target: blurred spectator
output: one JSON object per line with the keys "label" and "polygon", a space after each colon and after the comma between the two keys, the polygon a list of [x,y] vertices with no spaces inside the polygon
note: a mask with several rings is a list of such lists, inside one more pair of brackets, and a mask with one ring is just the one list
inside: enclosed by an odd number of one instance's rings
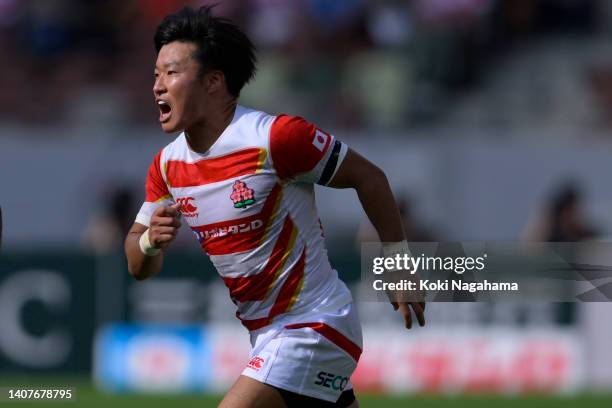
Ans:
{"label": "blurred spectator", "polygon": [[594,229],[584,215],[583,202],[583,198],[582,194],[575,184],[568,184],[557,191],[551,202],[549,210],[549,225],[546,234],[546,240],[550,242],[576,242],[591,239],[597,235]]}
{"label": "blurred spectator", "polygon": [[85,247],[101,254],[112,252],[122,248],[124,238],[134,222],[135,204],[135,200],[131,188],[123,187],[113,187],[107,197],[107,199],[102,213],[97,215],[90,221],[85,230],[83,236],[83,243]]}
{"label": "blurred spectator", "polygon": [[[216,13],[230,18],[246,29],[255,41],[259,51],[262,86],[255,80],[247,102],[273,112],[300,113],[324,127],[402,129],[410,125],[438,125],[460,93],[483,85],[486,74],[505,62],[500,57],[515,47],[517,43],[544,33],[595,33],[603,0],[579,0],[559,2],[551,0],[333,0],[248,0],[236,1],[217,1]],[[151,71],[154,59],[152,40],[154,29],[164,15],[181,7],[215,3],[211,0],[96,0],[85,2],[74,0],[0,0],[0,58],[11,62],[11,75],[0,76],[0,120],[28,126],[47,125],[153,125],[156,112],[151,96],[151,77],[145,74]],[[602,76],[594,72],[593,83],[602,83]],[[605,105],[608,97],[598,95]]]}
{"label": "blurred spectator", "polygon": [[[396,199],[402,222],[405,237],[408,242],[434,242],[439,240],[437,234],[428,226],[423,223],[414,211],[414,203],[409,196],[402,194],[396,194]],[[377,233],[370,222],[366,221],[360,225],[356,238],[358,247],[363,242],[375,242],[379,240]]]}
{"label": "blurred spectator", "polygon": [[368,2],[366,21],[368,32],[375,46],[388,47],[402,47],[407,46],[414,33],[414,18],[413,1],[381,0]]}
{"label": "blurred spectator", "polygon": [[586,78],[593,96],[597,109],[597,117],[601,124],[607,127],[612,127],[612,64],[609,60],[595,63],[587,69]]}
{"label": "blurred spectator", "polygon": [[559,187],[552,195],[545,207],[545,213],[538,217],[531,220],[526,229],[525,238],[532,241],[551,242],[577,242],[591,239],[597,236],[598,233],[587,218],[584,212],[583,203],[584,198],[578,186],[574,182],[569,182]]}
{"label": "blurred spectator", "polygon": [[286,0],[252,0],[252,7],[253,9],[247,29],[251,34],[254,42],[261,48],[275,48],[288,47],[294,38],[296,30],[296,25],[299,25],[300,10],[293,2]]}
{"label": "blurred spectator", "polygon": [[[553,193],[545,207],[545,213],[538,219],[534,219],[532,225],[528,225],[526,238],[532,241],[541,242],[579,242],[595,238],[598,234],[586,217],[583,206],[583,196],[578,185],[574,182],[566,182]],[[574,322],[576,313],[576,303],[564,302],[555,303],[557,323],[568,324]]]}

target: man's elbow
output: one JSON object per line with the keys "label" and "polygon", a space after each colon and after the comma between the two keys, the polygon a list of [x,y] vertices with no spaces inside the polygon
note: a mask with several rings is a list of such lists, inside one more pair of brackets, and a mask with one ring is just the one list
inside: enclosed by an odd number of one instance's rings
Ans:
{"label": "man's elbow", "polygon": [[381,168],[375,165],[373,165],[371,170],[372,174],[372,177],[378,182],[382,182],[387,183],[388,181],[386,174]]}
{"label": "man's elbow", "polygon": [[131,261],[129,256],[127,256],[127,267],[129,275],[131,276],[135,279],[140,281],[141,280],[145,279],[145,278],[141,272],[141,268],[138,267],[135,263]]}
{"label": "man's elbow", "polygon": [[360,180],[364,187],[368,187],[369,188],[374,186],[379,187],[388,185],[388,179],[385,173],[381,168],[377,166],[372,164],[367,170],[364,177]]}
{"label": "man's elbow", "polygon": [[144,271],[143,265],[135,260],[129,255],[127,250],[125,254],[126,256],[128,265],[128,272],[130,276],[137,280],[145,280],[148,276]]}
{"label": "man's elbow", "polygon": [[136,281],[142,281],[148,278],[149,277],[145,275],[141,275],[133,274],[132,275]]}
{"label": "man's elbow", "polygon": [[142,262],[138,262],[134,257],[135,256],[130,256],[130,243],[129,238],[125,242],[125,254],[127,261],[127,267],[129,275],[135,279],[139,281],[146,279],[148,276],[144,272]]}
{"label": "man's elbow", "polygon": [[148,276],[144,273],[142,271],[142,269],[139,269],[134,266],[133,266],[128,263],[128,272],[135,280],[140,281],[145,280]]}
{"label": "man's elbow", "polygon": [[152,263],[147,258],[143,259],[138,256],[136,257],[127,257],[128,263],[127,268],[129,273],[135,280],[140,281],[147,279],[156,274],[159,269],[158,265],[154,262]]}

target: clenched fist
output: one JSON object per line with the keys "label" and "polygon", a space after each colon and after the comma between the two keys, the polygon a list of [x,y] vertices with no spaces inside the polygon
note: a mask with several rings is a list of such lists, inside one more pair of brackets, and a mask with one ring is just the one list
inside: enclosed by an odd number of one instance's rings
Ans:
{"label": "clenched fist", "polygon": [[181,225],[181,223],[178,217],[180,204],[175,204],[171,206],[164,206],[157,209],[151,217],[150,222],[150,226],[148,230],[150,244],[155,248],[165,249],[175,238]]}

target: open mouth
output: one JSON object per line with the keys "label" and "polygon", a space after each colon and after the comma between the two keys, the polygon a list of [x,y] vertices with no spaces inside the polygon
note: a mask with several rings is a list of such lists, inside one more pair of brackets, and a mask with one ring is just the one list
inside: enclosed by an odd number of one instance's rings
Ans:
{"label": "open mouth", "polygon": [[169,119],[172,111],[171,107],[167,102],[162,100],[158,100],[157,103],[160,113],[159,117],[159,121],[162,123],[167,122]]}

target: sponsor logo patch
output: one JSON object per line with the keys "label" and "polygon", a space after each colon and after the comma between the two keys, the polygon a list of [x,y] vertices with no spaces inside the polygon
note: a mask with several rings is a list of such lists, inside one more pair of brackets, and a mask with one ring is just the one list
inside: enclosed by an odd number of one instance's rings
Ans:
{"label": "sponsor logo patch", "polygon": [[319,371],[316,376],[315,385],[319,385],[323,387],[330,388],[337,391],[339,390],[342,391],[346,386],[350,378],[343,376],[334,374],[323,371]]}
{"label": "sponsor logo patch", "polygon": [[258,371],[262,368],[265,361],[264,359],[258,356],[255,356],[248,362],[247,367],[252,369],[256,371]]}
{"label": "sponsor logo patch", "polygon": [[208,230],[202,231],[193,231],[200,242],[205,239],[225,237],[225,236],[244,233],[252,231],[263,227],[264,224],[262,220],[256,219],[251,222],[219,227],[215,227]]}
{"label": "sponsor logo patch", "polygon": [[199,231],[192,230],[192,232],[197,240],[198,240],[199,243],[203,243],[202,242],[204,238],[200,236],[201,235],[197,232]]}
{"label": "sponsor logo patch", "polygon": [[199,213],[197,212],[198,208],[191,202],[196,199],[193,197],[184,197],[176,199],[176,203],[179,204],[179,210],[184,217],[198,217]]}

